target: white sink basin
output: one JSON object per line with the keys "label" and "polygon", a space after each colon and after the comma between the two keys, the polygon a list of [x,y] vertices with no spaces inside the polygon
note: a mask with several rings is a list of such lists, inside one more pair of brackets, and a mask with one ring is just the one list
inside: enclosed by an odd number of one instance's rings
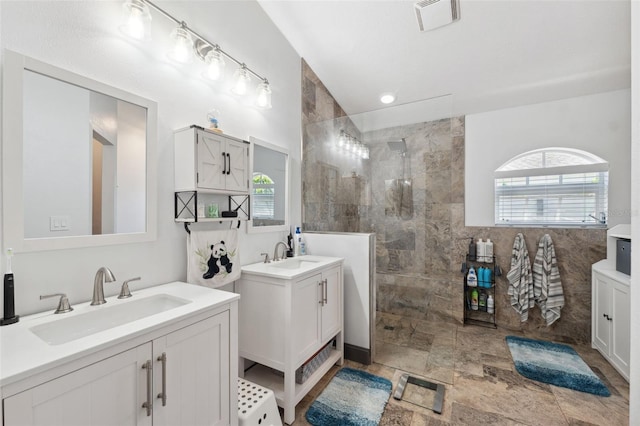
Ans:
{"label": "white sink basin", "polygon": [[267,264],[272,267],[287,269],[297,269],[317,266],[318,262],[316,261],[308,260],[290,259],[274,262]]}
{"label": "white sink basin", "polygon": [[296,278],[324,268],[328,266],[341,263],[344,259],[334,257],[307,255],[296,257],[268,263],[260,262],[243,266],[242,269],[243,274],[248,274],[267,277],[290,279]]}
{"label": "white sink basin", "polygon": [[104,305],[93,307],[87,312],[34,326],[28,329],[49,345],[57,345],[65,343],[122,325],[137,320],[182,306],[192,302],[167,294],[157,294],[144,298],[127,301],[122,301],[122,304]]}

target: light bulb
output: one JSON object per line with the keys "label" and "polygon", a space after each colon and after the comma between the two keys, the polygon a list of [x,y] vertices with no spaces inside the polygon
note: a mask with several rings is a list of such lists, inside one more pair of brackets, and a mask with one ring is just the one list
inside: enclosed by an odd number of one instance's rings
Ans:
{"label": "light bulb", "polygon": [[120,26],[120,30],[126,35],[137,40],[142,40],[148,37],[149,25],[151,18],[148,6],[142,0],[129,0],[124,3],[122,8],[123,12],[123,25]]}
{"label": "light bulb", "polygon": [[173,30],[170,36],[174,43],[173,49],[169,53],[170,59],[180,63],[189,63],[192,61],[193,53],[193,42],[191,36],[183,23],[181,26]]}
{"label": "light bulb", "polygon": [[224,72],[225,62],[222,54],[219,49],[211,49],[207,54],[204,61],[208,64],[207,68],[206,75],[208,79],[216,81],[220,79]]}
{"label": "light bulb", "polygon": [[268,109],[272,108],[271,100],[271,96],[272,90],[271,92],[270,86],[266,78],[262,83],[258,84],[256,90],[257,94],[256,101],[256,105],[260,108],[264,109]]}
{"label": "light bulb", "polygon": [[234,93],[241,96],[246,94],[248,82],[250,81],[250,77],[246,67],[243,63],[242,66],[235,71],[233,79],[234,80],[234,84],[231,90]]}

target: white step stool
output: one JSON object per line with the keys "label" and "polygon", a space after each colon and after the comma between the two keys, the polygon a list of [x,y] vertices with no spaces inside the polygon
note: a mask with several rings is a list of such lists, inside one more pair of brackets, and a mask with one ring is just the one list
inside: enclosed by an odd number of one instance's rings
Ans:
{"label": "white step stool", "polygon": [[276,402],[275,395],[273,391],[241,378],[238,378],[238,417],[240,426],[282,426],[282,424]]}

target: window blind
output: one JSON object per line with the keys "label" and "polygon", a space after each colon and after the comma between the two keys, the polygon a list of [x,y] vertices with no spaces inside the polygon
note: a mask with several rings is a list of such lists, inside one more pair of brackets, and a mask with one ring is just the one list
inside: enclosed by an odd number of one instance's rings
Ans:
{"label": "window blind", "polygon": [[[541,174],[542,169],[538,169],[533,173],[523,170],[506,173],[496,173],[495,184],[495,224],[500,225],[550,225],[605,226],[607,222],[608,196],[608,171],[601,170],[595,171],[582,171],[578,173]],[[595,165],[597,169],[602,169],[602,165]],[[572,169],[570,165],[562,169]],[[552,170],[546,169],[547,173]],[[579,168],[584,170],[585,166]]]}

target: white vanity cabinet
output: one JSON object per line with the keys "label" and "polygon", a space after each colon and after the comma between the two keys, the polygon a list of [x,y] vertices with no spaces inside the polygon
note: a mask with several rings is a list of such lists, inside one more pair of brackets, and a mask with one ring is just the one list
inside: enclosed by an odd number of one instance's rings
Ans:
{"label": "white vanity cabinet", "polygon": [[630,342],[630,306],[631,302],[629,297],[630,277],[609,268],[606,261],[602,261],[593,265],[592,270],[592,346],[598,350],[616,369],[628,382],[629,378]]}
{"label": "white vanity cabinet", "polygon": [[247,194],[249,190],[249,143],[233,137],[194,126],[176,131],[174,137],[175,175],[175,191],[218,191],[224,193]]}
{"label": "white vanity cabinet", "polygon": [[[2,387],[3,411],[3,426],[22,425],[186,425],[237,425],[237,322],[238,296],[232,293],[220,292],[210,295],[215,290],[179,283],[183,286],[171,284],[175,294],[179,294],[187,300],[191,300],[172,317],[170,310],[160,327],[152,325],[155,321],[140,320],[141,326],[129,325],[129,333],[108,343],[93,344],[101,340],[95,336],[60,345],[48,345],[43,342],[42,354],[35,355],[25,349],[24,358],[42,358],[27,371],[18,364],[14,370],[22,372],[16,377],[5,377]],[[21,336],[18,329],[15,342],[22,338],[26,347],[38,344],[34,335]],[[72,353],[74,345],[84,350],[81,355]],[[2,344],[11,344],[11,336],[3,336]],[[23,324],[23,333],[31,333],[29,324]],[[55,359],[59,354],[67,353],[66,345],[70,345],[68,355]],[[213,301],[218,301],[218,306],[206,306]],[[15,365],[21,361],[6,360]]]}
{"label": "white vanity cabinet", "polygon": [[151,342],[44,383],[3,400],[4,416],[4,426],[23,425],[89,425],[102,424],[125,425],[152,425],[151,417],[147,417],[140,406],[146,398],[145,381],[145,371],[141,368],[151,356]]}
{"label": "white vanity cabinet", "polygon": [[[342,258],[328,258],[327,262],[318,261],[318,267],[302,273],[279,274],[276,267],[265,266],[265,270],[275,272],[271,275],[260,272],[261,265],[243,267],[242,277],[236,284],[235,291],[241,295],[239,310],[239,344],[240,366],[255,364],[246,371],[245,378],[275,391],[277,404],[284,409],[284,423],[291,424],[295,418],[295,406],[327,372],[334,364],[343,362],[343,279]],[[328,357],[304,383],[296,383],[296,370],[334,339],[335,345]],[[295,260],[287,260],[283,262],[295,262]],[[292,271],[283,267],[282,271]]]}

